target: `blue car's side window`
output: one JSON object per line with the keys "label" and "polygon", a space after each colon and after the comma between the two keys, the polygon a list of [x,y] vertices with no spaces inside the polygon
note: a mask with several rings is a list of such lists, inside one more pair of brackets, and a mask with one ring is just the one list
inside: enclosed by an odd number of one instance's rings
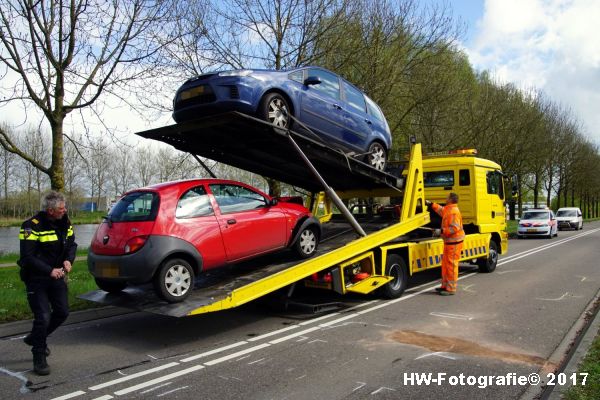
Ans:
{"label": "blue car's side window", "polygon": [[379,108],[371,99],[365,96],[366,98],[368,111],[370,115],[382,122],[386,121],[385,120],[384,117]]}
{"label": "blue car's side window", "polygon": [[318,91],[336,99],[340,99],[340,89],[339,78],[334,74],[318,69],[308,69],[308,77],[317,77],[321,79],[321,83],[317,85],[313,85],[309,88],[312,90]]}
{"label": "blue car's side window", "polygon": [[346,103],[355,109],[362,112],[366,112],[365,98],[362,92],[357,89],[351,85],[344,81],[343,80],[343,84],[345,99]]}

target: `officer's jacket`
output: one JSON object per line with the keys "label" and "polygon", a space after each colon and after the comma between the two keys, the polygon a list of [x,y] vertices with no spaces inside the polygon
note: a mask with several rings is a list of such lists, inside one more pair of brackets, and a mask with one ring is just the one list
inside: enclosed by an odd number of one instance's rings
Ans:
{"label": "officer's jacket", "polygon": [[457,205],[458,204],[448,204],[443,207],[433,202],[432,209],[442,217],[441,236],[445,243],[449,244],[462,242],[465,237],[465,233],[463,229],[462,217]]}
{"label": "officer's jacket", "polygon": [[62,268],[64,260],[74,262],[77,246],[71,222],[65,214],[61,220],[51,221],[48,217],[46,212],[42,211],[23,223],[21,227],[19,236],[20,242],[20,258],[18,262],[21,268],[21,279],[25,280],[35,278],[44,278],[51,279],[50,274],[53,268]]}

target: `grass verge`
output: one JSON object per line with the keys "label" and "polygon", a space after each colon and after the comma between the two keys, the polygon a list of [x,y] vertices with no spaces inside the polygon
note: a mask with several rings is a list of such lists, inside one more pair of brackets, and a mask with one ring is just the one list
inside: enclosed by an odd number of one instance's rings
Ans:
{"label": "grass verge", "polygon": [[569,400],[595,400],[600,399],[600,335],[597,335],[581,365],[579,366],[578,373],[587,373],[589,374],[587,378],[585,386],[581,385],[581,379],[579,374],[577,379],[578,385],[576,386],[572,386],[565,394],[564,399]]}
{"label": "grass verge", "polygon": [[[4,254],[0,254],[0,264],[5,264],[14,263],[16,266],[16,262],[19,258],[20,257],[18,253],[8,253]],[[82,248],[78,248],[76,255],[78,257],[82,256],[86,257],[88,253],[88,248],[84,247]]]}
{"label": "grass verge", "polygon": [[[106,215],[106,211],[97,211],[91,212],[79,211],[74,214],[69,213],[69,217],[73,225],[90,224],[98,224],[102,222],[102,216]],[[0,227],[20,227],[23,222],[26,218],[14,218],[0,217]]]}
{"label": "grass verge", "polygon": [[[24,283],[20,280],[19,273],[19,267],[6,267],[0,269],[0,323],[29,319],[33,318],[27,301]],[[72,311],[94,308],[98,306],[98,304],[79,299],[75,296],[97,289],[96,285],[93,278],[89,272],[85,261],[76,261],[69,276],[68,287],[69,285],[69,304]]]}

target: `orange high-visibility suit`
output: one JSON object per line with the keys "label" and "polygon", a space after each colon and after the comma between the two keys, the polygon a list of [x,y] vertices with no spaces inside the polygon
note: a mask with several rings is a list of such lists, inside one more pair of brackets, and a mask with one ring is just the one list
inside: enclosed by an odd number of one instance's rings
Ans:
{"label": "orange high-visibility suit", "polygon": [[443,207],[434,203],[431,206],[434,211],[442,217],[441,232],[441,236],[444,241],[444,250],[442,258],[442,279],[441,288],[449,292],[456,292],[457,288],[458,272],[458,266],[465,236],[463,228],[462,217],[457,204],[449,204]]}

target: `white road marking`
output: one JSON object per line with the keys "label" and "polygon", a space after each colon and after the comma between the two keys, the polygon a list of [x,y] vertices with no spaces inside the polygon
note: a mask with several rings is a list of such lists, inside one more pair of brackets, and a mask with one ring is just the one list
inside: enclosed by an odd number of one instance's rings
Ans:
{"label": "white road marking", "polygon": [[113,396],[109,395],[105,395],[98,397],[92,400],[108,400],[113,399]]}
{"label": "white road marking", "polygon": [[2,367],[0,367],[0,373],[3,373],[17,379],[22,382],[20,389],[21,394],[25,394],[30,392],[30,391],[27,387],[28,383],[29,385],[29,381],[27,378],[24,374],[25,370],[24,372],[15,372]]}
{"label": "white road marking", "polygon": [[148,354],[147,356],[154,360],[157,360],[158,358],[152,355]]}
{"label": "white road marking", "polygon": [[123,373],[121,370],[117,370],[117,373],[122,376],[126,376],[128,374]]}
{"label": "white road marking", "polygon": [[449,318],[463,320],[467,320],[469,321],[473,319],[473,317],[466,315],[456,314],[437,312],[431,312],[430,315],[445,318]]}
{"label": "white road marking", "polygon": [[201,365],[197,365],[159,378],[144,382],[137,385],[121,390],[115,392],[116,395],[120,396],[154,385],[158,383],[164,382],[172,379],[178,377],[197,371],[205,367]]}
{"label": "white road marking", "polygon": [[354,392],[361,389],[362,387],[366,386],[366,383],[362,382],[355,382],[359,384],[359,386],[352,390],[354,391],[351,392]]}
{"label": "white road marking", "polygon": [[[547,298],[536,298],[536,300],[549,301],[560,301],[566,298],[569,294],[569,292],[565,292],[563,295],[557,298],[551,298],[553,299]],[[581,298],[581,296],[572,295],[569,297],[580,298]]]}
{"label": "white road marking", "polygon": [[171,382],[167,382],[162,384],[151,388],[144,391],[140,392],[140,394],[144,394],[152,392],[159,389],[160,388],[171,385],[173,383]]}
{"label": "white road marking", "polygon": [[322,329],[318,326],[316,327],[309,328],[307,329],[281,338],[268,342],[271,344],[278,344],[283,342],[303,335],[314,331]]}
{"label": "white road marking", "polygon": [[337,319],[332,321],[329,321],[325,323],[320,324],[319,327],[323,328],[332,326],[333,325],[338,324],[338,323],[355,317],[359,315],[360,315],[361,312],[356,312],[358,313],[353,313]]}
{"label": "white road marking", "polygon": [[267,358],[263,358],[247,363],[248,365],[252,365],[258,363],[259,363],[265,360]]}
{"label": "white road marking", "polygon": [[574,277],[581,278],[580,282],[583,282],[587,280],[587,277],[578,275],[574,275],[576,276]]}
{"label": "white road marking", "polygon": [[330,318],[336,315],[337,315],[341,314],[339,312],[336,312],[329,314],[316,318],[299,323],[298,325],[301,326],[309,325],[315,323],[324,319]]}
{"label": "white road marking", "polygon": [[159,371],[176,366],[181,364],[175,362],[170,363],[136,373],[120,378],[106,382],[105,383],[89,387],[89,390],[93,391],[98,390],[130,380]]}
{"label": "white road marking", "polygon": [[178,391],[183,390],[189,387],[190,386],[183,386],[164,393],[157,395],[157,397],[161,397],[172,393]]}
{"label": "white road marking", "polygon": [[306,377],[308,375],[303,375],[301,376],[296,378],[295,380],[300,380]]}
{"label": "white road marking", "polygon": [[253,355],[247,355],[245,356],[244,356],[236,360],[236,361],[240,361],[251,357]]}
{"label": "white road marking", "polygon": [[292,325],[287,327],[258,336],[257,336],[246,340],[249,342],[257,341],[269,337],[294,329],[296,329],[300,327],[300,325]]}
{"label": "white road marking", "polygon": [[59,397],[54,398],[51,400],[65,400],[69,399],[85,394],[86,392],[80,390],[80,391],[73,392]]}
{"label": "white road marking", "polygon": [[300,342],[305,341],[309,339],[309,337],[304,336],[300,336],[296,341],[296,342]]}
{"label": "white road marking", "polygon": [[188,362],[204,357],[219,353],[233,348],[241,346],[249,343],[246,341],[241,341],[235,343],[205,352],[200,354],[185,358],[180,360],[182,362]]}
{"label": "white road marking", "polygon": [[329,343],[325,340],[320,339],[317,339],[313,340],[307,343],[310,344],[319,342],[324,343]]}
{"label": "white road marking", "polygon": [[435,356],[433,357],[438,357],[452,360],[456,360],[456,357],[448,355],[446,352],[435,352],[431,353],[427,353],[415,358],[415,360],[419,360],[425,358]]}
{"label": "white road marking", "polygon": [[477,291],[469,289],[474,286],[475,286],[475,284],[471,284],[463,287],[462,286],[462,290],[466,292],[473,293],[477,293]]}
{"label": "white road marking", "polygon": [[370,394],[373,395],[374,395],[384,390],[392,391],[396,391],[396,390],[391,388],[385,387],[381,387],[375,391]]}
{"label": "white road marking", "polygon": [[260,350],[267,347],[271,346],[272,345],[268,343],[264,343],[264,344],[259,345],[240,351],[220,358],[206,362],[205,361],[204,365],[209,366],[215,365],[225,361],[227,361],[252,352]]}
{"label": "white road marking", "polygon": [[516,270],[510,270],[498,271],[497,274],[502,275],[508,273],[516,272],[520,272],[524,270],[518,269],[514,269]]}

